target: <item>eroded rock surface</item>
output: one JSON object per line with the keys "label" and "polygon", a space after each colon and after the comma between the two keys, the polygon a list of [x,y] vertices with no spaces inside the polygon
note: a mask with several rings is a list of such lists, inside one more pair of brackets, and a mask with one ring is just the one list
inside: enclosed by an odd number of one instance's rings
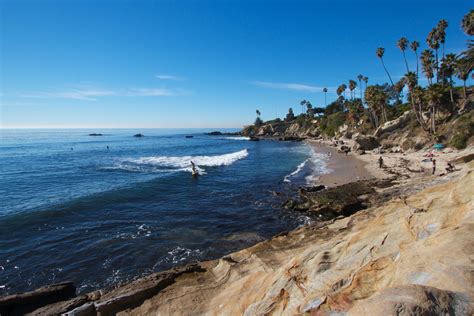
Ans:
{"label": "eroded rock surface", "polygon": [[206,272],[181,275],[168,287],[136,308],[124,311],[121,315],[187,315],[191,314],[220,315],[291,315],[298,314],[327,315],[332,312],[347,312],[351,315],[428,315],[433,314],[472,315],[474,291],[472,273],[474,266],[472,259],[474,247],[474,206],[472,202],[474,177],[473,172],[469,172],[460,179],[431,187],[406,198],[396,198],[380,207],[363,210],[349,217],[338,220],[322,228],[305,227],[232,254],[228,258],[201,263]]}

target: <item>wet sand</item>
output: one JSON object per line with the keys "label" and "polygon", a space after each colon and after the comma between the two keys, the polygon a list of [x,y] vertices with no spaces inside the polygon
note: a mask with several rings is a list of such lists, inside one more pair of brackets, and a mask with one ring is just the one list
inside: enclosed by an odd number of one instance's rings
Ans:
{"label": "wet sand", "polygon": [[326,154],[330,151],[331,155],[327,167],[332,170],[329,173],[322,175],[316,180],[318,184],[322,184],[326,186],[331,187],[344,184],[355,181],[373,178],[366,168],[366,162],[359,159],[355,158],[353,153],[346,154],[337,152],[337,148],[329,145],[329,143],[322,141],[307,141],[314,149],[318,153]]}

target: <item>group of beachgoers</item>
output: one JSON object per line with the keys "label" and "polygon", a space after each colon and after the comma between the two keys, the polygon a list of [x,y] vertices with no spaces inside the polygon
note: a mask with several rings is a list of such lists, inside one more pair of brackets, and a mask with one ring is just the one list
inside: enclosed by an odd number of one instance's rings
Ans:
{"label": "group of beachgoers", "polygon": [[[432,152],[425,154],[424,157],[427,157],[432,164],[432,175],[435,175],[436,169],[436,159],[434,159],[435,156],[433,152]],[[454,166],[451,162],[447,162],[447,165],[445,169],[447,174],[455,171],[455,167]],[[381,155],[378,159],[378,164],[380,169],[382,169],[384,166],[384,161],[382,156]],[[439,175],[443,175],[445,174],[441,174]]]}

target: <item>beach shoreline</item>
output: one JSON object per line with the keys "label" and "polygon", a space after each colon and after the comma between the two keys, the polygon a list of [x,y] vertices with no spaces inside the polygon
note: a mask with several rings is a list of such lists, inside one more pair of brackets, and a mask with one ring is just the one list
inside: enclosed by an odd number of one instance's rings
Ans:
{"label": "beach shoreline", "polygon": [[361,180],[367,180],[374,177],[368,170],[366,166],[369,163],[358,158],[352,152],[348,154],[338,152],[337,148],[330,145],[331,143],[327,141],[317,140],[308,140],[307,143],[317,153],[327,155],[328,159],[326,166],[330,171],[317,177],[314,182],[313,185],[321,184],[327,187],[332,187],[349,183]]}

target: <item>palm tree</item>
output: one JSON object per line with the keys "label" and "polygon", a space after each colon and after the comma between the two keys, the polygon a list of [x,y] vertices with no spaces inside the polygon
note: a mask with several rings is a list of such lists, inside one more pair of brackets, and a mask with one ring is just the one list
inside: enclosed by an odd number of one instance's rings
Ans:
{"label": "palm tree", "polygon": [[351,99],[354,99],[355,95],[354,91],[353,91],[357,86],[357,85],[356,81],[355,81],[351,79],[350,81],[349,79],[349,87],[351,95]]}
{"label": "palm tree", "polygon": [[357,77],[357,78],[359,82],[360,96],[361,101],[362,99],[362,81],[364,78],[364,76],[360,74]]}
{"label": "palm tree", "polygon": [[314,115],[312,104],[311,105],[310,101],[307,101],[306,104],[306,108],[307,108],[306,112],[309,117],[313,117]]}
{"label": "palm tree", "polygon": [[421,57],[422,66],[423,72],[427,78],[430,86],[432,83],[432,79],[434,76],[434,58],[433,53],[431,50],[427,49],[422,52]]}
{"label": "palm tree", "polygon": [[464,59],[459,59],[456,64],[456,76],[463,81],[463,93],[464,99],[467,99],[467,95],[466,82],[469,77],[469,75],[472,70],[472,64],[471,64]]}
{"label": "palm tree", "polygon": [[323,88],[323,90],[325,98],[325,105],[327,108],[327,95],[328,89],[327,88]]}
{"label": "palm tree", "polygon": [[425,130],[427,130],[427,125],[423,119],[422,102],[422,98],[421,96],[423,91],[420,92],[421,87],[418,86],[418,79],[417,75],[413,72],[408,72],[405,76],[405,82],[408,87],[410,94],[410,102],[412,106],[412,112],[415,113],[415,116],[421,127]]}
{"label": "palm tree", "polygon": [[346,98],[346,92],[347,88],[346,84],[342,84],[338,87],[341,89],[341,93],[343,94],[344,98]]}
{"label": "palm tree", "polygon": [[437,83],[438,81],[438,62],[439,64],[438,57],[438,50],[440,46],[439,37],[439,35],[436,28],[433,28],[431,32],[428,35],[426,42],[429,47],[435,51],[435,56],[434,69],[436,73]]}
{"label": "palm tree", "polygon": [[437,111],[443,95],[441,86],[439,84],[435,84],[430,86],[429,86],[426,91],[426,97],[430,111],[431,123],[431,131],[434,135],[436,132],[436,124],[435,119]]}
{"label": "palm tree", "polygon": [[403,37],[398,40],[397,45],[401,51],[403,55],[406,66],[407,72],[409,72],[409,69],[405,53],[406,48],[407,50],[408,44],[409,42],[407,38]]}
{"label": "palm tree", "polygon": [[437,27],[436,27],[439,40],[442,46],[442,59],[444,59],[445,55],[445,45],[446,33],[446,29],[448,26],[448,22],[444,19],[443,19],[439,21]]}
{"label": "palm tree", "polygon": [[302,108],[301,114],[302,113],[303,115],[304,109],[304,108],[306,104],[308,101],[304,99],[301,101],[300,100],[300,104]]}
{"label": "palm tree", "polygon": [[261,114],[260,110],[257,109],[256,112],[256,113],[259,118]]}
{"label": "palm tree", "polygon": [[471,9],[469,13],[468,13],[463,17],[462,24],[463,29],[466,34],[472,36],[474,35],[474,9]]}
{"label": "palm tree", "polygon": [[379,47],[378,49],[377,47],[376,53],[377,57],[381,60],[382,65],[384,69],[387,74],[392,85],[393,87],[393,81],[384,63],[383,59],[384,51],[385,51],[383,47]]}
{"label": "palm tree", "polygon": [[411,41],[410,48],[414,51],[416,58],[416,65],[417,63],[416,71],[416,75],[418,79],[419,75],[419,65],[417,49],[418,49],[420,45],[418,41],[413,41],[412,43]]}
{"label": "palm tree", "polygon": [[451,103],[455,104],[454,103],[453,92],[453,86],[454,82],[452,78],[455,72],[456,68],[457,59],[455,54],[450,53],[445,56],[441,65],[441,72],[443,75],[443,82],[447,82],[449,86],[450,90],[450,95]]}

